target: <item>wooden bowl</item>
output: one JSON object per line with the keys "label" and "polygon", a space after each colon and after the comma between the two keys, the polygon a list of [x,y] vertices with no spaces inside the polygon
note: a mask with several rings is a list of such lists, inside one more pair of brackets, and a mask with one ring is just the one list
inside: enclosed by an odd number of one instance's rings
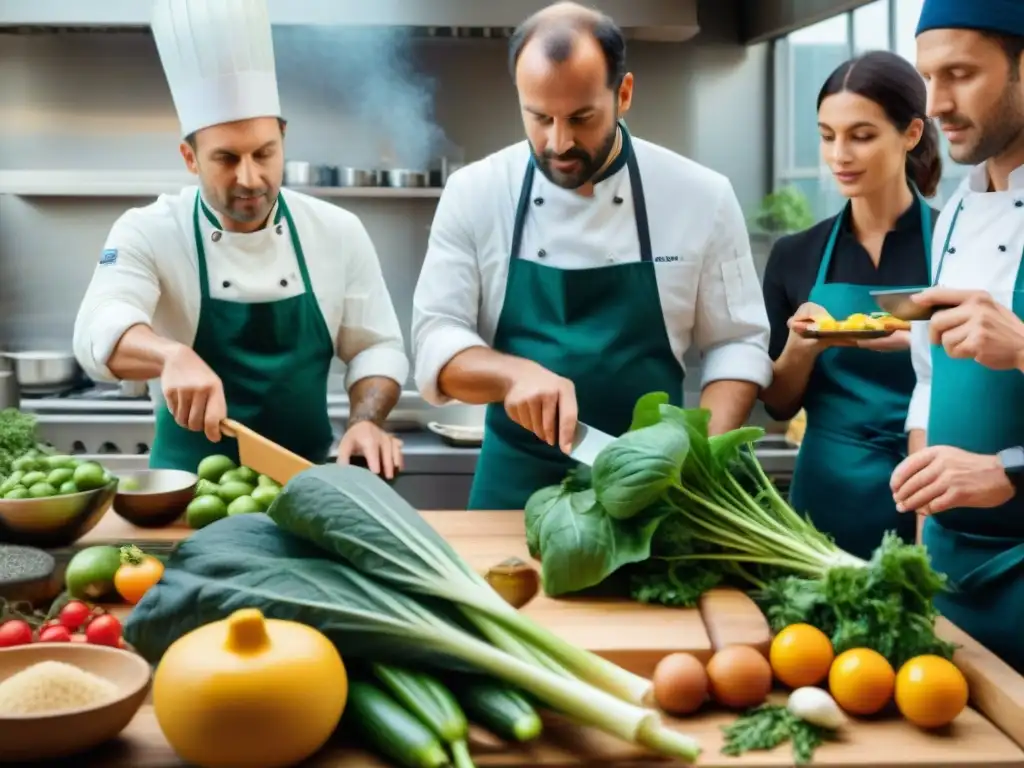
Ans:
{"label": "wooden bowl", "polygon": [[45,715],[38,714],[14,716],[0,715],[0,763],[21,764],[50,760],[82,753],[118,736],[131,721],[145,700],[150,687],[152,673],[150,665],[140,656],[131,652],[102,646],[74,643],[37,643],[0,650],[0,682],[35,664],[46,661],[64,662],[109,680],[118,687],[119,693],[114,700],[97,706]]}
{"label": "wooden bowl", "polygon": [[181,518],[194,497],[199,478],[194,473],[169,469],[151,469],[121,474],[119,487],[113,503],[114,512],[137,527],[156,528],[169,526]]}

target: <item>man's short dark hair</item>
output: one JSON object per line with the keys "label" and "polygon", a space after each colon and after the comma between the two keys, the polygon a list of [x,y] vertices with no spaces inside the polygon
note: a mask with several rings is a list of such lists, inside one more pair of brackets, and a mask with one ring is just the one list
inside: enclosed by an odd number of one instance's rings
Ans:
{"label": "man's short dark hair", "polygon": [[[184,140],[191,147],[194,152],[197,148],[196,139],[196,135],[198,131],[194,131],[186,136]],[[283,118],[278,117],[278,122],[283,135],[287,121]]]}
{"label": "man's short dark hair", "polygon": [[564,62],[571,56],[577,37],[581,34],[591,34],[598,43],[605,57],[607,68],[607,84],[610,89],[617,90],[626,74],[626,42],[622,31],[611,18],[604,14],[581,7],[578,14],[566,13],[556,17],[548,13],[543,9],[534,14],[516,28],[510,39],[510,71],[514,80],[516,66],[524,48],[535,36],[542,35],[545,52],[549,59],[556,63]]}
{"label": "man's short dark hair", "polygon": [[1024,55],[1024,36],[992,32],[983,32],[984,35],[998,44],[1004,51],[1011,65],[1011,76],[1015,79],[1020,78],[1020,70],[1021,60]]}

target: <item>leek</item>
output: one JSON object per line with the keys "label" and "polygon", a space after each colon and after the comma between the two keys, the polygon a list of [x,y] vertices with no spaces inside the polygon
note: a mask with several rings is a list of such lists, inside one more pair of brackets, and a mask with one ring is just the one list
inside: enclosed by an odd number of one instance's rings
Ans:
{"label": "leek", "polygon": [[173,641],[200,626],[223,619],[242,607],[258,608],[269,618],[300,622],[316,628],[334,642],[343,658],[480,672],[502,680],[577,721],[665,755],[693,761],[701,751],[694,739],[664,727],[657,712],[625,702],[580,680],[568,678],[503,652],[458,625],[458,614],[395,590],[366,576],[348,564],[323,558],[323,551],[282,530],[263,515],[230,516],[191,535],[169,558],[161,581],[147,592],[125,623],[124,636],[150,663],[156,663]]}
{"label": "leek", "polygon": [[644,704],[651,693],[651,682],[566,641],[532,621],[507,603],[391,486],[365,468],[343,465],[328,465],[307,470],[292,479],[274,501],[267,513],[280,527],[340,557],[360,571],[405,592],[439,598],[454,604],[485,637],[498,647],[521,660],[542,665],[564,676],[573,675],[632,704]]}

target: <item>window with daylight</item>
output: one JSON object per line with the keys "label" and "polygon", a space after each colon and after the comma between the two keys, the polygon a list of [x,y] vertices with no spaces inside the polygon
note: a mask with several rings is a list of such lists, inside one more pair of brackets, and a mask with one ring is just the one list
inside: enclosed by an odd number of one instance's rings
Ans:
{"label": "window with daylight", "polygon": [[[915,31],[923,0],[875,0],[858,8],[796,31],[775,41],[775,190],[790,186],[796,188],[805,195],[817,220],[837,213],[845,203],[819,154],[819,138],[816,120],[816,102],[818,91],[832,70],[848,58],[872,50],[891,50],[913,62],[915,58]],[[930,202],[939,208],[961,182],[968,168],[953,163],[945,153],[943,178],[938,195]]]}

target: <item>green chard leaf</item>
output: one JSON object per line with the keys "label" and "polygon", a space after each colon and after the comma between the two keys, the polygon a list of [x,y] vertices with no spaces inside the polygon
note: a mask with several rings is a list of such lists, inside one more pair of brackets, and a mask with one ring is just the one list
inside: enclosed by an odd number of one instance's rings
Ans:
{"label": "green chard leaf", "polygon": [[473,669],[438,644],[433,647],[423,641],[425,625],[455,637],[466,633],[449,607],[426,598],[412,598],[365,577],[349,565],[331,560],[325,551],[282,530],[264,515],[235,515],[196,532],[180,544],[169,558],[162,579],[133,609],[124,626],[124,636],[148,662],[156,663],[175,640],[196,628],[224,618],[240,608],[259,608],[266,617],[300,622],[318,629],[331,639],[345,657],[414,664],[469,671]]}
{"label": "green chard leaf", "polygon": [[545,486],[534,492],[528,499],[525,506],[525,524],[527,548],[531,557],[540,559],[542,554],[540,539],[543,522],[552,508],[559,503],[561,499],[567,492],[563,485]]}
{"label": "green chard leaf", "polygon": [[723,434],[714,436],[709,439],[711,454],[716,468],[721,472],[727,472],[738,458],[743,447],[764,437],[765,433],[764,428],[747,426],[739,428]]}
{"label": "green chard leaf", "polygon": [[690,443],[686,430],[676,421],[663,421],[625,434],[603,449],[595,459],[592,476],[597,498],[608,514],[617,519],[626,520],[635,516],[661,499],[663,492],[678,481],[680,470],[688,454]]}
{"label": "green chard leaf", "polygon": [[635,431],[658,423],[662,420],[661,407],[670,403],[670,398],[667,392],[652,392],[641,397],[634,406],[634,414],[629,431]]}
{"label": "green chard leaf", "polygon": [[651,541],[659,525],[670,512],[661,508],[645,512],[627,521],[618,520],[608,515],[598,501],[594,489],[572,493],[565,490],[549,505],[534,534],[538,537],[542,568],[542,580],[545,593],[550,596],[559,596],[578,592],[600,584],[625,565],[648,560],[651,552]]}

